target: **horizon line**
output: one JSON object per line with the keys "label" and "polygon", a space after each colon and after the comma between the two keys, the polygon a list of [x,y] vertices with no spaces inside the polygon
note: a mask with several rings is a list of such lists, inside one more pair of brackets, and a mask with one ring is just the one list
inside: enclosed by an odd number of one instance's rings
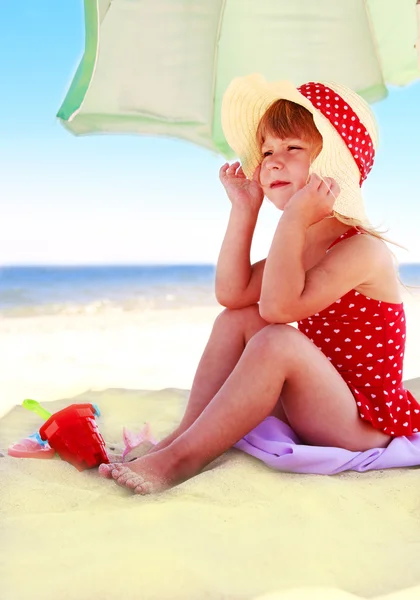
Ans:
{"label": "horizon line", "polygon": [[[211,267],[216,267],[218,263],[202,262],[197,263],[183,262],[176,262],[172,263],[166,262],[155,262],[157,263],[146,262],[124,263],[126,262],[110,263],[97,263],[94,262],[90,263],[14,263],[0,264],[0,270],[4,268],[37,268],[41,267],[64,268],[79,268],[102,267],[106,268],[111,267]],[[420,259],[419,261],[405,262],[400,262],[397,266],[407,266],[420,265]]]}

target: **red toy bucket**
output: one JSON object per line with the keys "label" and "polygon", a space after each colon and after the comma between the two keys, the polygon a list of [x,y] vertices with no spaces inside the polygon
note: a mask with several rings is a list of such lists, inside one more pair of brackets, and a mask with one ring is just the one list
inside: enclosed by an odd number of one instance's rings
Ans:
{"label": "red toy bucket", "polygon": [[103,463],[109,463],[105,448],[105,443],[98,429],[95,419],[96,410],[93,404],[73,404],[54,414],[48,419],[40,429],[40,435],[43,440],[47,440],[50,446],[58,453],[61,458],[74,466],[80,471],[98,466]]}

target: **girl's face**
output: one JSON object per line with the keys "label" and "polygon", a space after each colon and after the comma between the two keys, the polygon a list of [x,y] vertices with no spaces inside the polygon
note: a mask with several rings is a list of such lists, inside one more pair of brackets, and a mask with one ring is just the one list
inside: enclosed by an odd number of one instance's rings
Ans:
{"label": "girl's face", "polygon": [[282,139],[268,134],[261,148],[263,157],[260,174],[260,183],[265,195],[278,209],[283,210],[292,196],[306,184],[308,178],[311,159],[312,143],[298,138],[292,138]]}

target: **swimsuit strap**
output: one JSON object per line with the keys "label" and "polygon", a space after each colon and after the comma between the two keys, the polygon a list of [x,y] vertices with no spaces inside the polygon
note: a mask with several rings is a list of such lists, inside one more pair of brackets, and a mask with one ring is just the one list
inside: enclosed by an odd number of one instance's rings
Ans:
{"label": "swimsuit strap", "polygon": [[328,248],[329,251],[334,245],[338,243],[355,235],[361,234],[364,233],[360,231],[355,227],[351,227],[350,229],[343,234],[338,237]]}

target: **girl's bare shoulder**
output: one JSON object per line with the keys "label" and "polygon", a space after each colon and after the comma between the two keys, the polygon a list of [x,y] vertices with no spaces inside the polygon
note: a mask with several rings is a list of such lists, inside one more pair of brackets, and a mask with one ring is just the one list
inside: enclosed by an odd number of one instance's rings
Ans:
{"label": "girl's bare shoulder", "polygon": [[371,298],[381,300],[385,302],[396,303],[402,302],[401,289],[401,283],[399,279],[397,261],[395,256],[383,239],[367,233],[366,234],[355,236],[347,241],[353,241],[353,246],[357,245],[359,249],[363,249],[363,253],[358,258],[367,260],[373,264],[375,268],[370,271],[371,274],[368,280],[358,286],[356,290],[365,295]]}

